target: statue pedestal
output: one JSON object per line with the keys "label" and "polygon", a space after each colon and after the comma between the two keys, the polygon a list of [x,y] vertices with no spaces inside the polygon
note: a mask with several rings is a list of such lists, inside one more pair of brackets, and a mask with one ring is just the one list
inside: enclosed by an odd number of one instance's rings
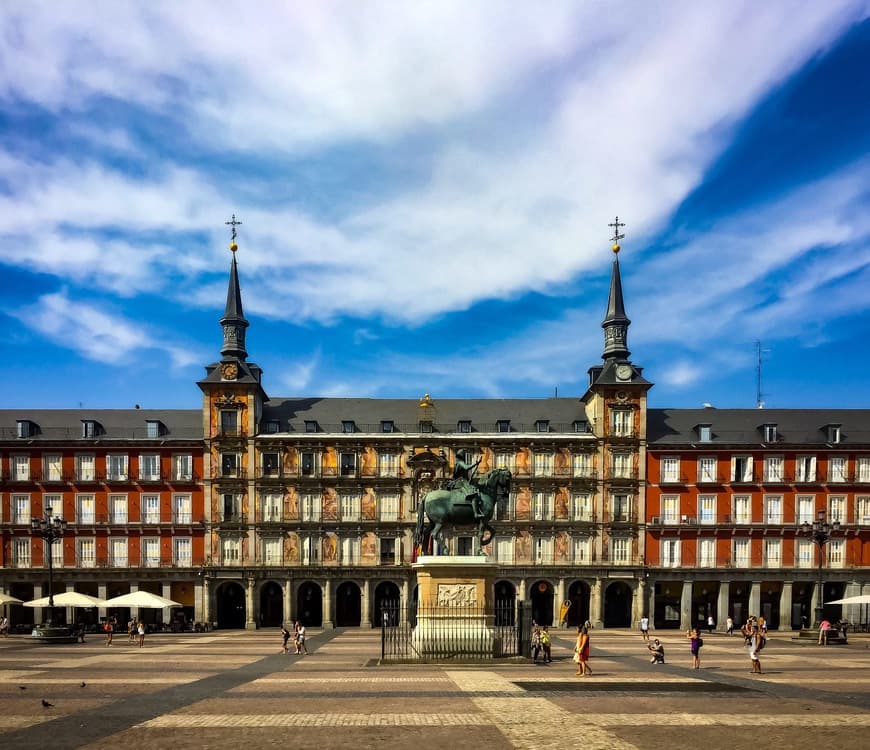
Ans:
{"label": "statue pedestal", "polygon": [[491,659],[501,650],[494,628],[494,613],[493,590],[496,565],[490,558],[465,556],[422,556],[412,566],[417,575],[418,588],[417,621],[412,637],[412,647],[423,658],[436,660],[469,659]]}

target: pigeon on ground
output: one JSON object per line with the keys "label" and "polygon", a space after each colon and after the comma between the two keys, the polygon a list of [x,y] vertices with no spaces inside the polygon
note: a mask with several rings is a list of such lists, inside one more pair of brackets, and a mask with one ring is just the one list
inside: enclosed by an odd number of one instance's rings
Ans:
{"label": "pigeon on ground", "polygon": [[86,684],[83,680],[80,685],[81,689],[82,688],[86,687]]}
{"label": "pigeon on ground", "polygon": [[42,706],[46,708],[55,706],[51,703],[44,699],[42,699]]}

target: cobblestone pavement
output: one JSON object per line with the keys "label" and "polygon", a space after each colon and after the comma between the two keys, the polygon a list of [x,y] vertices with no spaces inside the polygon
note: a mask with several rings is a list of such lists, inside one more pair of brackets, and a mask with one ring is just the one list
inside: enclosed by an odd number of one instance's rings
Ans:
{"label": "cobblestone pavement", "polygon": [[592,631],[592,676],[577,678],[571,658],[573,633],[554,630],[553,664],[498,660],[484,665],[375,665],[380,652],[380,630],[312,631],[309,656],[282,655],[278,628],[268,631],[150,636],[142,650],[118,637],[111,647],[94,635],[85,644],[42,646],[21,635],[0,640],[0,745],[4,748],[150,747],[195,748],[345,748],[394,747],[459,748],[472,741],[490,749],[513,748],[687,748],[709,750],[778,745],[791,750],[866,747],[870,733],[870,636],[857,635],[845,646],[820,647],[810,640],[794,640],[791,633],[772,633],[762,655],[763,675],[751,675],[748,655],[739,636],[705,635],[701,669],[692,670],[688,644],[680,632],[657,633],[666,646],[666,665],[651,666],[644,643],[635,631]]}

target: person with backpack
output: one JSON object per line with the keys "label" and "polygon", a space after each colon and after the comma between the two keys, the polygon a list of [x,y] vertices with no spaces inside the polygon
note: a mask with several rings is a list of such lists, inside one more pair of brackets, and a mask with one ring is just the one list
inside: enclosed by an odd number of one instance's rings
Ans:
{"label": "person with backpack", "polygon": [[693,629],[687,632],[686,636],[690,641],[690,647],[693,660],[693,669],[700,669],[700,649],[703,645],[703,640],[698,630],[697,629]]}

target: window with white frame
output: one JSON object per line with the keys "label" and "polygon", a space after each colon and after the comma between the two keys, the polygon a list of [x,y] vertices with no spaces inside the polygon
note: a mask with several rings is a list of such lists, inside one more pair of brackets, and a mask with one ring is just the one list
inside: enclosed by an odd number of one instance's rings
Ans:
{"label": "window with white frame", "polygon": [[146,420],[146,437],[150,439],[155,439],[160,437],[162,424],[159,420]]}
{"label": "window with white frame", "polygon": [[815,495],[798,495],[796,499],[796,524],[811,523],[815,520]]}
{"label": "window with white frame", "polygon": [[108,499],[110,518],[110,523],[115,524],[126,524],[128,521],[128,504],[127,495],[123,494],[111,494]]}
{"label": "window with white frame", "polygon": [[160,524],[160,498],[159,494],[143,494],[140,499],[141,517],[142,524]]}
{"label": "window with white frame", "polygon": [[301,477],[316,477],[320,475],[321,469],[321,453],[312,451],[303,451],[300,455],[300,461],[299,466]]}
{"label": "window with white frame", "polygon": [[77,550],[77,563],[80,568],[92,568],[96,566],[96,547],[95,538],[90,537],[86,538],[79,538],[76,540]]}
{"label": "window with white frame", "polygon": [[842,568],[845,563],[845,539],[841,538],[829,539],[827,546],[828,556],[828,566],[834,568]]}
{"label": "window with white frame", "polygon": [[731,473],[730,478],[732,482],[749,483],[753,481],[753,461],[752,456],[746,455],[732,456],[731,463]]}
{"label": "window with white frame", "polygon": [[397,521],[399,514],[399,496],[395,493],[378,494],[378,508],[381,521]]}
{"label": "window with white frame", "polygon": [[64,567],[64,547],[61,539],[56,539],[53,543],[49,545],[53,568],[58,569]]}
{"label": "window with white frame", "polygon": [[496,558],[499,563],[504,564],[512,564],[514,559],[514,541],[513,537],[498,537],[496,540]]}
{"label": "window with white frame", "polygon": [[176,567],[192,567],[192,540],[188,537],[175,537],[173,540],[173,559]]}
{"label": "window with white frame", "polygon": [[827,436],[828,442],[832,444],[838,444],[841,440],[841,425],[835,424],[828,424],[827,427]]}
{"label": "window with white frame", "polygon": [[173,515],[173,522],[177,524],[188,524],[192,523],[192,498],[190,494],[185,494],[182,493],[173,495],[172,503]]}
{"label": "window with white frame", "polygon": [[172,456],[172,475],[174,481],[185,481],[190,482],[193,478],[193,456],[189,454],[177,454]]}
{"label": "window with white frame", "polygon": [[751,496],[747,495],[735,495],[733,499],[733,517],[734,523],[743,524],[747,524],[752,522],[751,502]]}
{"label": "window with white frame", "polygon": [[354,452],[342,452],[339,459],[340,469],[340,475],[343,477],[355,477],[357,474],[357,454]]}
{"label": "window with white frame", "polygon": [[552,537],[546,537],[539,537],[535,539],[535,561],[539,564],[553,564],[554,546]]}
{"label": "window with white frame", "polygon": [[628,437],[632,435],[632,411],[624,409],[612,409],[610,413],[611,417],[611,435],[619,437]]}
{"label": "window with white frame", "polygon": [[160,566],[160,539],[155,537],[143,537],[141,542],[142,546],[142,563],[144,567],[155,568]]}
{"label": "window with white frame", "polygon": [[750,549],[750,539],[735,539],[733,542],[733,556],[734,566],[744,568],[749,567],[751,562]]}
{"label": "window with white frame", "polygon": [[612,476],[620,478],[630,478],[632,475],[632,454],[628,452],[614,452],[612,455]]}
{"label": "window with white frame", "polygon": [[661,497],[660,512],[660,520],[662,524],[678,524],[680,517],[679,508],[681,503],[678,495],[664,495]]}
{"label": "window with white frame", "polygon": [[574,538],[572,546],[573,562],[578,565],[591,564],[592,560],[592,541],[590,537],[584,536]]}
{"label": "window with white frame", "polygon": [[717,458],[714,456],[706,456],[698,458],[698,483],[713,483],[717,482]]}
{"label": "window with white frame", "polygon": [[95,463],[95,456],[92,454],[79,454],[75,456],[76,472],[76,478],[80,481],[90,482],[94,481],[96,476]]}
{"label": "window with white frame", "polygon": [[680,457],[670,456],[661,458],[661,483],[674,483],[680,481]]}
{"label": "window with white frame", "polygon": [[777,483],[783,481],[783,456],[765,456],[763,467],[763,481],[768,482],[773,482]]}
{"label": "window with white frame", "polygon": [[224,493],[222,496],[222,521],[241,521],[241,496],[231,493]]}
{"label": "window with white frame", "polygon": [[712,425],[708,424],[698,424],[698,434],[700,442],[712,442]]}
{"label": "window with white frame", "polygon": [[57,482],[62,481],[62,458],[61,454],[44,454],[43,459],[43,480],[51,482]]}
{"label": "window with white frame", "polygon": [[11,507],[12,523],[20,525],[29,525],[31,521],[31,503],[29,494],[13,494],[11,497]]}
{"label": "window with white frame", "polygon": [[767,443],[772,443],[778,440],[777,424],[766,424],[762,426],[763,441]]}
{"label": "window with white frame", "polygon": [[554,497],[552,492],[537,492],[533,494],[532,515],[532,520],[540,521],[553,519],[553,511]]}
{"label": "window with white frame", "polygon": [[315,522],[320,521],[322,503],[320,494],[306,493],[301,496],[300,500],[301,516],[301,520],[307,522]]}
{"label": "window with white frame", "polygon": [[576,521],[591,521],[593,516],[592,509],[592,495],[589,493],[573,493],[571,498],[572,504],[572,519]]}
{"label": "window with white frame", "polygon": [[799,568],[810,568],[814,567],[814,541],[800,538],[796,540],[796,566]]}
{"label": "window with white frame", "polygon": [[865,484],[870,483],[870,457],[865,456],[856,458],[856,481]]}
{"label": "window with white frame", "polygon": [[43,499],[42,508],[50,508],[50,514],[52,518],[58,517],[63,518],[64,517],[63,508],[63,498],[62,494],[56,493],[52,493],[43,495]]}
{"label": "window with white frame", "polygon": [[278,522],[282,520],[282,508],[283,498],[281,493],[265,493],[261,496],[262,510],[262,521],[267,522]]}
{"label": "window with white frame", "polygon": [[796,456],[795,463],[796,470],[795,475],[795,481],[801,483],[816,482],[816,456],[811,455]]}
{"label": "window with white frame", "polygon": [[232,538],[226,537],[221,539],[220,545],[221,555],[221,560],[222,564],[230,566],[236,566],[240,565],[241,559],[241,540],[237,538]]}
{"label": "window with white frame", "polygon": [[356,492],[342,492],[340,495],[340,503],[341,521],[347,521],[356,522],[361,520],[361,494]]}
{"label": "window with white frame", "polygon": [[24,537],[12,538],[11,553],[12,551],[12,563],[13,567],[22,568],[27,568],[31,567],[31,542],[30,538]]}
{"label": "window with white frame", "polygon": [[109,564],[113,567],[128,567],[128,540],[125,538],[111,538],[109,542]]}
{"label": "window with white frame", "polygon": [[856,523],[860,525],[870,525],[870,495],[857,495],[855,499],[856,517]]}
{"label": "window with white frame", "polygon": [[717,495],[700,495],[698,499],[698,509],[699,523],[710,525],[717,523]]}
{"label": "window with white frame", "polygon": [[11,455],[11,479],[15,481],[29,481],[30,477],[30,459],[29,455],[19,455]]}
{"label": "window with white frame", "polygon": [[842,495],[831,495],[828,499],[828,521],[832,523],[837,522],[844,524],[847,522],[846,513],[846,496]]}
{"label": "window with white frame", "polygon": [[843,456],[831,456],[829,459],[829,467],[828,480],[831,482],[845,482],[848,478],[847,457]]}
{"label": "window with white frame", "polygon": [[76,522],[79,524],[93,525],[96,521],[95,514],[95,496],[91,494],[81,494],[76,496]]}
{"label": "window with white frame", "polygon": [[717,562],[716,557],[716,540],[704,538],[698,541],[698,566],[707,568],[716,567]]}
{"label": "window with white frame", "polygon": [[572,455],[572,471],[574,477],[589,477],[593,476],[593,456],[589,453],[576,453]]}
{"label": "window with white frame", "polygon": [[303,565],[310,565],[318,562],[320,558],[320,544],[318,539],[306,536],[302,540],[302,561]]}
{"label": "window with white frame", "polygon": [[357,565],[360,561],[360,540],[356,535],[352,536],[342,537],[340,545],[341,564],[346,565]]}
{"label": "window with white frame", "polygon": [[630,563],[630,539],[622,537],[611,538],[610,550],[611,552],[611,563],[623,565]]}
{"label": "window with white frame", "polygon": [[108,454],[106,457],[106,471],[107,479],[111,481],[126,481],[128,478],[128,456],[125,454]]}
{"label": "window with white frame", "polygon": [[282,538],[267,537],[262,539],[262,547],[263,563],[267,565],[278,565],[282,564],[283,556]]}
{"label": "window with white frame", "polygon": [[626,494],[617,494],[612,496],[612,520],[626,522],[631,520],[631,496]]}
{"label": "window with white frame", "polygon": [[782,539],[765,538],[764,543],[764,565],[768,568],[777,568],[781,567],[782,549]]}
{"label": "window with white frame", "polygon": [[680,540],[676,539],[663,539],[661,542],[661,564],[663,568],[675,568],[680,566]]}
{"label": "window with white frame", "polygon": [[766,495],[764,498],[765,520],[765,524],[782,524],[783,518],[783,499],[781,495]]}
{"label": "window with white frame", "polygon": [[511,452],[498,451],[494,453],[494,469],[506,469],[513,472],[515,464],[515,454]]}
{"label": "window with white frame", "polygon": [[553,476],[553,470],[554,458],[552,453],[533,453],[533,476]]}
{"label": "window with white frame", "polygon": [[394,452],[379,452],[377,457],[378,465],[378,475],[384,477],[397,477],[399,473],[399,455]]}
{"label": "window with white frame", "polygon": [[160,458],[159,454],[153,454],[149,453],[140,455],[139,460],[139,468],[140,480],[145,481],[159,481],[161,477],[160,474]]}

